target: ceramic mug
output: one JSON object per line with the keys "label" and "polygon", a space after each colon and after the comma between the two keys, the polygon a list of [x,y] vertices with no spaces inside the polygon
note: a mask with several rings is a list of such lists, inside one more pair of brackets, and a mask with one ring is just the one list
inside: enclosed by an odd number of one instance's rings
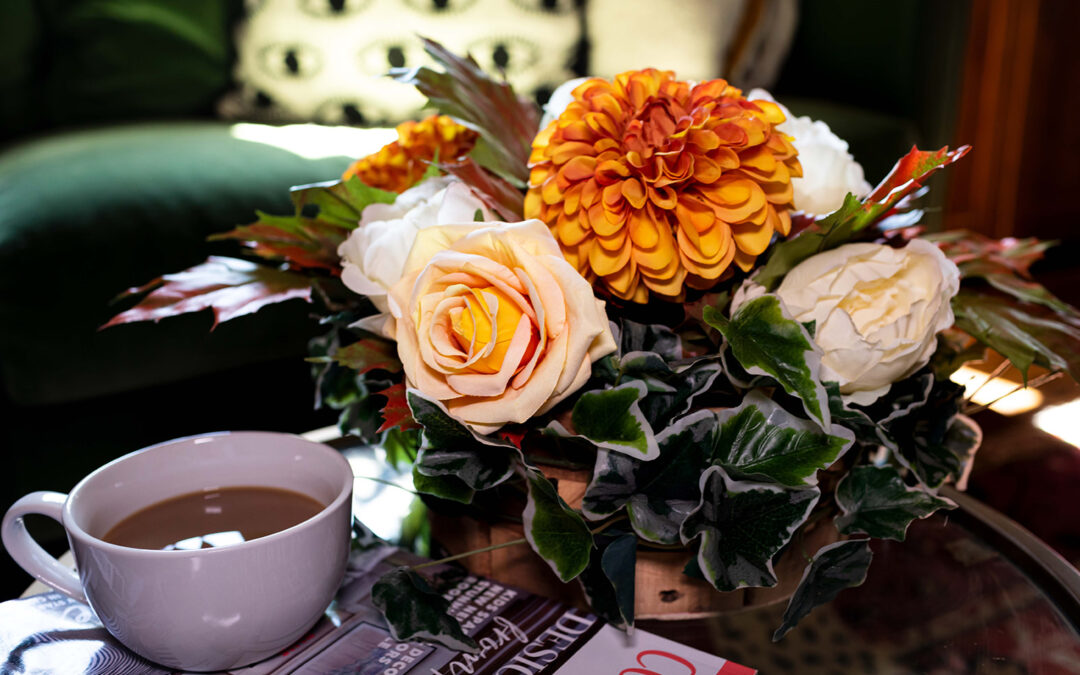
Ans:
{"label": "ceramic mug", "polygon": [[[2,542],[12,557],[33,576],[72,598],[88,603],[111,634],[133,651],[153,661],[180,670],[210,671],[244,666],[273,655],[299,639],[323,614],[343,579],[348,556],[351,519],[352,471],[343,456],[332,448],[293,435],[265,432],[235,432],[204,435],[165,442],[122,457],[88,474],[70,493],[36,492],[23,497],[8,510],[2,522]],[[100,538],[122,519],[163,499],[229,485],[282,488],[305,494],[326,505],[316,516],[288,529],[232,546],[194,550],[146,550],[110,544]],[[26,514],[43,514],[63,523],[79,573],[66,569],[30,537],[22,520]]]}

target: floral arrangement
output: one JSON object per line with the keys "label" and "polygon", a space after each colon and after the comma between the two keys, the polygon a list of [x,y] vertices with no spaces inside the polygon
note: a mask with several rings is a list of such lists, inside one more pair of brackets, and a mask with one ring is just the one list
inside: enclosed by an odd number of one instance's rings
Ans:
{"label": "floral arrangement", "polygon": [[[519,502],[525,540],[561,580],[580,581],[595,612],[620,627],[633,625],[635,561],[638,549],[686,549],[688,575],[706,580],[720,592],[776,585],[774,563],[801,530],[832,521],[837,542],[806,553],[806,570],[776,634],[777,640],[814,607],[864,580],[871,559],[870,538],[903,539],[909,522],[953,505],[938,489],[965,478],[981,436],[963,413],[963,389],[948,378],[962,364],[995,349],[1026,374],[1031,365],[1078,375],[1080,315],[1030,279],[1029,268],[1046,246],[1033,240],[991,241],[966,232],[922,233],[914,203],[926,178],[969,150],[910,151],[873,190],[843,143],[823,123],[795,117],[765,92],[744,93],[721,79],[692,84],[655,69],[569,83],[553,94],[542,122],[539,109],[464,59],[428,41],[427,52],[442,67],[395,73],[425,94],[440,115],[400,126],[398,141],[355,163],[340,180],[293,189],[294,214],[268,215],[215,238],[239,240],[254,260],[219,257],[131,292],[150,293],[109,325],[211,308],[220,322],[293,297],[317,303],[329,334],[312,345],[319,401],[342,409],[341,429],[383,445],[390,461],[411,461],[415,487],[435,505],[498,513]],[[436,639],[465,649],[472,643],[420,575],[404,568],[386,577],[375,592],[400,639]],[[543,467],[583,468],[590,476],[581,506],[566,503]]]}

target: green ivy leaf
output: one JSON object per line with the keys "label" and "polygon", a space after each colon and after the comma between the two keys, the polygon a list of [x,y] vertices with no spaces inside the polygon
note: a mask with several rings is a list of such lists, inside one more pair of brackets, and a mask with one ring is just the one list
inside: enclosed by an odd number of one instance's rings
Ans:
{"label": "green ivy leaf", "polygon": [[873,538],[904,540],[907,528],[913,520],[924,518],[942,508],[950,509],[957,507],[952,501],[932,494],[922,489],[910,487],[905,484],[897,469],[891,466],[857,466],[839,482],[836,492],[836,500],[842,514],[835,519],[838,530],[843,534],[867,534]]}
{"label": "green ivy leaf", "polygon": [[525,536],[531,546],[549,565],[562,581],[567,582],[579,576],[589,564],[593,543],[592,533],[581,515],[569,507],[549,480],[535,469],[526,469],[526,479],[528,490],[528,498],[525,509],[522,514]]}
{"label": "green ivy leaf", "polygon": [[416,471],[429,477],[454,476],[470,488],[477,491],[487,490],[504,482],[513,475],[516,466],[521,461],[519,452],[513,445],[476,434],[452,417],[440,403],[426,398],[414,389],[407,392],[408,402],[415,421],[423,426],[423,441],[416,460]]}
{"label": "green ivy leaf", "polygon": [[597,548],[593,549],[589,565],[579,578],[592,610],[609,623],[623,630],[632,627],[634,622],[635,576],[637,538],[633,533],[608,530],[595,536]]}
{"label": "green ivy leaf", "polygon": [[646,540],[663,544],[680,544],[679,528],[686,516],[697,504],[699,496],[696,491],[700,474],[708,464],[707,450],[718,426],[715,414],[705,409],[680,419],[662,432],[656,439],[661,452],[658,458],[648,462],[637,461],[627,456],[602,450],[598,452],[594,474],[583,498],[582,510],[591,519],[599,519],[613,514],[625,506],[633,529]]}
{"label": "green ivy leaf", "polygon": [[462,480],[453,475],[443,475],[429,476],[420,472],[418,466],[414,466],[412,471],[414,488],[421,493],[465,504],[471,504],[476,491],[471,488]]}
{"label": "green ivy leaf", "polygon": [[868,540],[849,540],[828,545],[820,549],[807,567],[796,591],[786,608],[782,624],[773,635],[774,642],[781,639],[817,606],[830,602],[844,589],[859,586],[864,582],[873,556]]}
{"label": "green ivy leaf", "polygon": [[657,354],[660,358],[667,362],[677,361],[683,357],[683,351],[680,337],[669,328],[661,324],[643,324],[627,319],[623,319],[618,324],[617,342],[620,346],[619,354],[628,354],[632,352],[648,352]]}
{"label": "green ivy leaf", "polygon": [[746,587],[771,587],[777,583],[771,559],[787,544],[798,527],[805,522],[822,493],[816,487],[790,490],[772,484],[736,481],[729,477],[721,466],[712,466],[700,475],[701,501],[681,525],[681,537],[684,544],[700,536],[697,560],[700,569],[710,583],[720,591],[731,591]]}
{"label": "green ivy leaf", "polygon": [[821,354],[803,326],[798,322],[784,316],[779,299],[774,295],[766,294],[748,301],[739,306],[730,320],[714,308],[706,308],[704,316],[706,322],[721,332],[739,363],[751,374],[767,375],[773,378],[790,394],[801,399],[808,415],[819,422],[822,429],[830,429],[831,419],[826,391],[819,378]]}
{"label": "green ivy leaf", "polygon": [[723,410],[717,413],[720,429],[712,445],[712,461],[739,475],[763,477],[785,486],[794,487],[817,484],[817,471],[831,466],[852,444],[855,434],[840,425],[833,425],[833,434],[826,434],[812,421],[799,418],[789,413],[756,388],[748,394],[737,408]]}
{"label": "green ivy leaf", "polygon": [[447,613],[451,604],[434,590],[422,576],[406,567],[400,567],[380,577],[372,588],[371,595],[373,604],[386,619],[394,639],[403,642],[418,640],[440,644],[457,651],[475,653],[479,650],[476,642],[465,634],[459,622]]}
{"label": "green ivy leaf", "polygon": [[[951,478],[956,479],[962,475],[964,467],[979,439],[974,427],[957,414],[965,387],[946,380],[932,381],[924,398],[911,401],[881,422],[881,439],[901,465],[913,471],[918,479],[929,488],[936,489]],[[909,378],[914,383],[931,380],[929,373],[917,378]]]}
{"label": "green ivy leaf", "polygon": [[829,405],[834,431],[837,425],[850,430],[858,441],[876,445],[880,442],[878,425],[864,411],[850,407],[844,402],[837,382],[827,381],[824,385],[828,395]]}
{"label": "green ivy leaf", "polygon": [[660,452],[651,426],[643,414],[638,403],[647,394],[647,387],[642,381],[632,381],[610,389],[583,393],[573,407],[571,418],[575,434],[570,434],[557,422],[552,422],[548,427],[563,436],[575,435],[585,438],[600,448],[624,453],[647,461],[655,458]]}

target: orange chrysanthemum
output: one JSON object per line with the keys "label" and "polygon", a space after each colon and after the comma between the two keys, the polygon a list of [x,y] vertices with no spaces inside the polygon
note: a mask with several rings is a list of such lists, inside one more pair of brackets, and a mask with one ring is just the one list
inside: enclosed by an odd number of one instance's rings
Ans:
{"label": "orange chrysanthemum", "polygon": [[790,138],[774,129],[786,118],[776,104],[765,101],[750,102],[724,80],[713,80],[694,85],[676,80],[672,72],[650,69],[620,74],[613,82],[593,78],[576,88],[566,110],[535,137],[530,161],[531,173],[524,207],[526,218],[539,218],[548,224],[568,259],[587,279],[600,280],[615,297],[645,303],[651,293],[669,300],[683,299],[685,288],[708,289],[725,276],[733,262],[747,272],[776,233],[789,233],[793,191],[790,180],[803,172]]}
{"label": "orange chrysanthemum", "polygon": [[477,139],[475,132],[455,122],[448,116],[434,115],[420,121],[407,121],[397,126],[398,140],[385,146],[375,153],[354,162],[341,177],[345,180],[355,175],[369,186],[399,193],[413,186],[425,173],[429,162],[438,157],[442,162],[460,158],[472,149]]}

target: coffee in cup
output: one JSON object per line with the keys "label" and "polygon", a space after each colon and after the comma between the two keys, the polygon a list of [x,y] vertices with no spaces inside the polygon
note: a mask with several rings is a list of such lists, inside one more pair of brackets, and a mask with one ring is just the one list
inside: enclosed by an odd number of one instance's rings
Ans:
{"label": "coffee in cup", "polygon": [[[41,581],[74,598],[88,602],[110,633],[133,651],[153,661],[176,669],[209,671],[245,666],[275,654],[299,639],[322,615],[342,580],[348,556],[351,518],[352,473],[346,460],[334,449],[291,435],[266,432],[237,432],[205,435],[166,442],[119,458],[85,477],[68,495],[52,492],[31,493],[14,504],[2,520],[2,541],[16,562]],[[22,518],[31,512],[50,516],[64,524],[79,573],[71,572],[44,551],[28,534]],[[176,509],[188,514],[187,527],[176,528]],[[119,539],[128,534],[145,538]]]}

